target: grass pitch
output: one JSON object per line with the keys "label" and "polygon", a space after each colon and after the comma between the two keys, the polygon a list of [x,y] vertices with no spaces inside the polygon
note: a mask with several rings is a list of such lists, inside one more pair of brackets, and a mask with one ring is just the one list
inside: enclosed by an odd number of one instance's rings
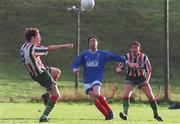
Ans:
{"label": "grass pitch", "polygon": [[[93,104],[89,103],[65,103],[59,102],[55,107],[55,108],[50,115],[50,122],[48,123],[55,124],[107,124],[105,123],[112,124],[155,124],[162,123],[155,120],[154,120],[152,116],[152,112],[149,106],[150,105],[142,104],[131,104],[131,105],[129,113],[129,119],[128,121],[124,121],[119,118],[118,114],[121,110],[122,106],[122,104],[111,104],[112,107],[116,114],[115,119],[110,121],[105,121],[103,116],[102,116],[100,112],[98,112]],[[44,107],[44,105],[40,103],[0,103],[0,123],[3,124],[34,124],[39,123],[38,121],[39,117],[43,111]],[[159,111],[161,115],[164,120],[163,124],[179,124],[180,122],[180,111],[178,110],[168,110],[166,105],[160,105],[159,107]]]}

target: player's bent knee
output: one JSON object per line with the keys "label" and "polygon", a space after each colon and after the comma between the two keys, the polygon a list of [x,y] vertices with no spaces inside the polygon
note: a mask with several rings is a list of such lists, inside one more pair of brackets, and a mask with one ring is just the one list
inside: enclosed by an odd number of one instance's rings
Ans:
{"label": "player's bent knee", "polygon": [[93,93],[93,94],[95,98],[98,98],[102,95],[99,93]]}
{"label": "player's bent knee", "polygon": [[52,75],[53,79],[56,81],[57,81],[61,74],[61,70],[57,68],[53,70]]}
{"label": "player's bent knee", "polygon": [[57,73],[55,77],[54,78],[55,81],[57,81],[61,74],[61,70],[59,69],[57,69]]}
{"label": "player's bent knee", "polygon": [[61,70],[59,69],[57,69],[57,76],[59,77],[61,74]]}

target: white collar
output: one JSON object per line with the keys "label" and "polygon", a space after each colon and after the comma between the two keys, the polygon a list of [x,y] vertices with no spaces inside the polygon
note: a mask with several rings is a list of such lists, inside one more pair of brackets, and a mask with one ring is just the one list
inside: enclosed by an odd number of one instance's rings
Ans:
{"label": "white collar", "polygon": [[98,49],[94,52],[92,52],[89,48],[88,51],[93,54],[96,54],[98,50]]}

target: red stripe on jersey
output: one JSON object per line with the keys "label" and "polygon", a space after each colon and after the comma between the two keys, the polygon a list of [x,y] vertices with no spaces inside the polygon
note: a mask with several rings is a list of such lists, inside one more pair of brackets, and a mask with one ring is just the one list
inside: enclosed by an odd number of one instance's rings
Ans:
{"label": "red stripe on jersey", "polygon": [[[133,63],[133,59],[131,51],[129,54],[129,60],[132,64]],[[134,77],[134,71],[131,67],[130,70],[130,74],[128,75]]]}
{"label": "red stripe on jersey", "polygon": [[[138,63],[141,68],[142,66],[142,53],[140,53],[139,59],[139,63]],[[139,69],[139,75],[137,76],[143,76],[143,70],[141,69]]]}
{"label": "red stripe on jersey", "polygon": [[29,73],[32,75],[32,73],[29,67],[25,64],[24,64]]}
{"label": "red stripe on jersey", "polygon": [[27,65],[29,72],[33,75],[35,75],[35,73],[31,64],[29,62]]}

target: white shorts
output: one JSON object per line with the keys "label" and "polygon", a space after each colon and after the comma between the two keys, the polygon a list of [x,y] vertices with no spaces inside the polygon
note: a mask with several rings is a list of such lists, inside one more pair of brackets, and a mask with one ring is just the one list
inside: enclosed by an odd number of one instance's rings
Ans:
{"label": "white shorts", "polygon": [[94,86],[101,86],[103,84],[99,81],[97,80],[91,83],[86,83],[84,84],[84,88],[86,92],[87,95],[89,91],[92,91]]}

